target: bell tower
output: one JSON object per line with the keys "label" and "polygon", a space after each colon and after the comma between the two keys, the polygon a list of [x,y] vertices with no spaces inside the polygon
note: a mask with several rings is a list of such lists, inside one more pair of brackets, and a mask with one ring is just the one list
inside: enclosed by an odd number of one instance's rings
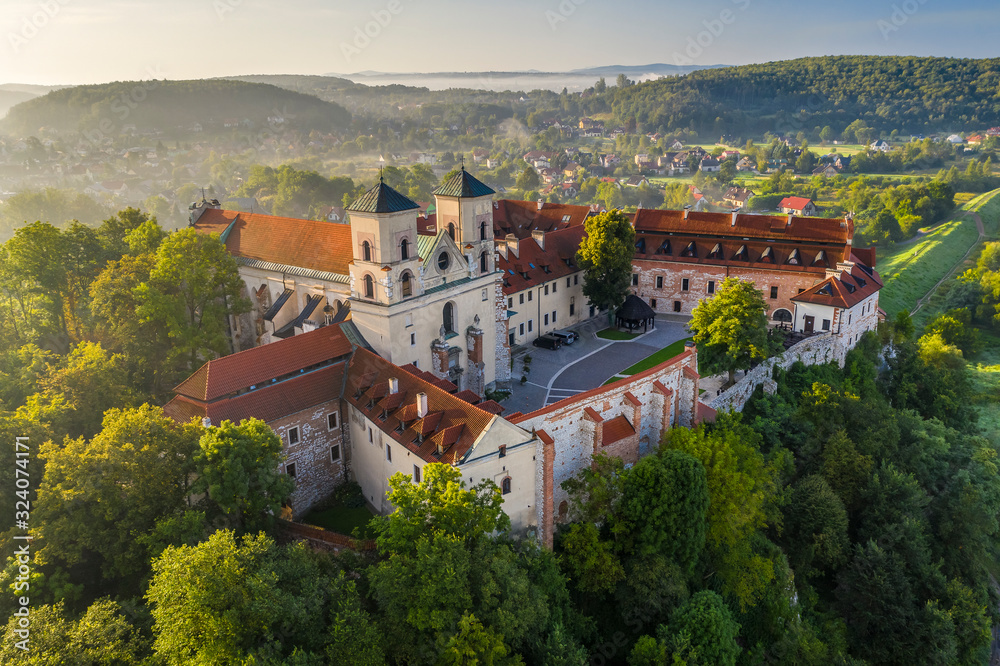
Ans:
{"label": "bell tower", "polygon": [[476,276],[489,274],[495,271],[492,197],[496,192],[464,170],[464,164],[459,173],[433,191],[436,203],[438,228],[453,234],[454,239],[473,268]]}
{"label": "bell tower", "polygon": [[377,184],[349,206],[353,260],[350,265],[351,297],[360,301],[382,305],[389,305],[418,294],[419,257],[417,251],[417,204],[387,185],[380,176]]}

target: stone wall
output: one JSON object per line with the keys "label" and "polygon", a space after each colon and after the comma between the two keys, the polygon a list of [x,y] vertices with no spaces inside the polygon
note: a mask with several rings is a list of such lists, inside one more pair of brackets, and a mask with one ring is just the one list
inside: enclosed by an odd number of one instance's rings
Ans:
{"label": "stone wall", "polygon": [[[347,448],[343,435],[343,426],[340,400],[328,402],[276,420],[267,424],[276,432],[283,444],[283,452],[286,457],[284,471],[290,463],[295,465],[295,488],[290,499],[293,517],[298,518],[305,514],[316,504],[329,497],[338,486],[346,480],[346,462]],[[299,442],[289,445],[289,429],[299,427]],[[333,429],[328,428],[328,414],[337,412],[337,427]],[[339,457],[335,462],[331,457],[331,448],[339,446]]]}
{"label": "stone wall", "polygon": [[[514,420],[520,427],[536,432],[536,490],[539,494],[535,503],[541,542],[551,547],[554,524],[563,513],[558,508],[570,498],[560,485],[590,464],[596,452],[619,456],[629,464],[655,450],[666,428],[676,425],[691,426],[695,423],[698,388],[697,356],[692,347],[686,352],[652,369],[628,378],[556,403]],[[626,416],[636,433],[605,447],[601,445],[604,423],[620,416]]]}
{"label": "stone wall", "polygon": [[731,387],[710,402],[709,406],[717,411],[742,411],[745,404],[757,387],[763,384],[767,393],[773,393],[777,387],[772,377],[775,367],[788,368],[796,362],[801,361],[808,365],[820,364],[835,361],[842,366],[849,347],[840,343],[839,337],[828,333],[824,333],[809,337],[797,343],[785,351],[782,355],[770,358],[751,370]]}

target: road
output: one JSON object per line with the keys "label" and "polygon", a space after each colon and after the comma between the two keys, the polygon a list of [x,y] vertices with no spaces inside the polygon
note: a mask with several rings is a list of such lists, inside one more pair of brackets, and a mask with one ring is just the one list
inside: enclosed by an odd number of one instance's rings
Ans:
{"label": "road", "polygon": [[531,357],[528,383],[519,384],[524,354],[519,354],[514,363],[512,395],[502,403],[508,414],[517,411],[527,413],[601,385],[616,374],[674,342],[689,337],[684,318],[667,315],[657,315],[655,329],[630,341],[609,341],[597,337],[596,332],[607,327],[607,317],[597,317],[572,328],[580,334],[579,340],[558,350],[550,350],[532,347],[528,353]]}

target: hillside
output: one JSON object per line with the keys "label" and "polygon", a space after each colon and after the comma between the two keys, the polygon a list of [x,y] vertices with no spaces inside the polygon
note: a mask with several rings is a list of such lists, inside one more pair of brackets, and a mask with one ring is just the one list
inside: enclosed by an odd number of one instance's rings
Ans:
{"label": "hillside", "polygon": [[126,124],[135,125],[137,131],[169,131],[173,128],[188,131],[198,122],[206,132],[224,130],[227,120],[250,121],[249,127],[258,128],[267,127],[269,118],[283,117],[289,128],[304,131],[332,131],[349,125],[351,115],[342,106],[307,95],[266,84],[219,80],[171,81],[117,82],[107,84],[79,86],[58,90],[16,105],[0,124],[0,128],[14,134],[34,134],[41,126],[63,132],[92,131],[108,124],[119,128]]}
{"label": "hillside", "polygon": [[647,82],[623,89],[609,88],[614,116],[623,124],[632,119],[648,130],[690,127],[708,134],[758,135],[767,131],[794,134],[829,125],[837,133],[858,118],[877,130],[921,133],[1000,125],[1000,107],[995,96],[1000,83],[1000,59],[977,60],[944,58],[842,56],[809,58],[734,67],[701,70],[682,77]]}

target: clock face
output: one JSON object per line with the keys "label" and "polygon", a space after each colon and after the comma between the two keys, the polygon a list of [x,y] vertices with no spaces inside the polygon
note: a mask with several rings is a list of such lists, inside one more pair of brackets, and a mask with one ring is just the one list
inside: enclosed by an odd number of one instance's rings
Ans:
{"label": "clock face", "polygon": [[447,252],[442,252],[438,258],[438,266],[441,271],[447,270],[450,264],[450,258]]}

